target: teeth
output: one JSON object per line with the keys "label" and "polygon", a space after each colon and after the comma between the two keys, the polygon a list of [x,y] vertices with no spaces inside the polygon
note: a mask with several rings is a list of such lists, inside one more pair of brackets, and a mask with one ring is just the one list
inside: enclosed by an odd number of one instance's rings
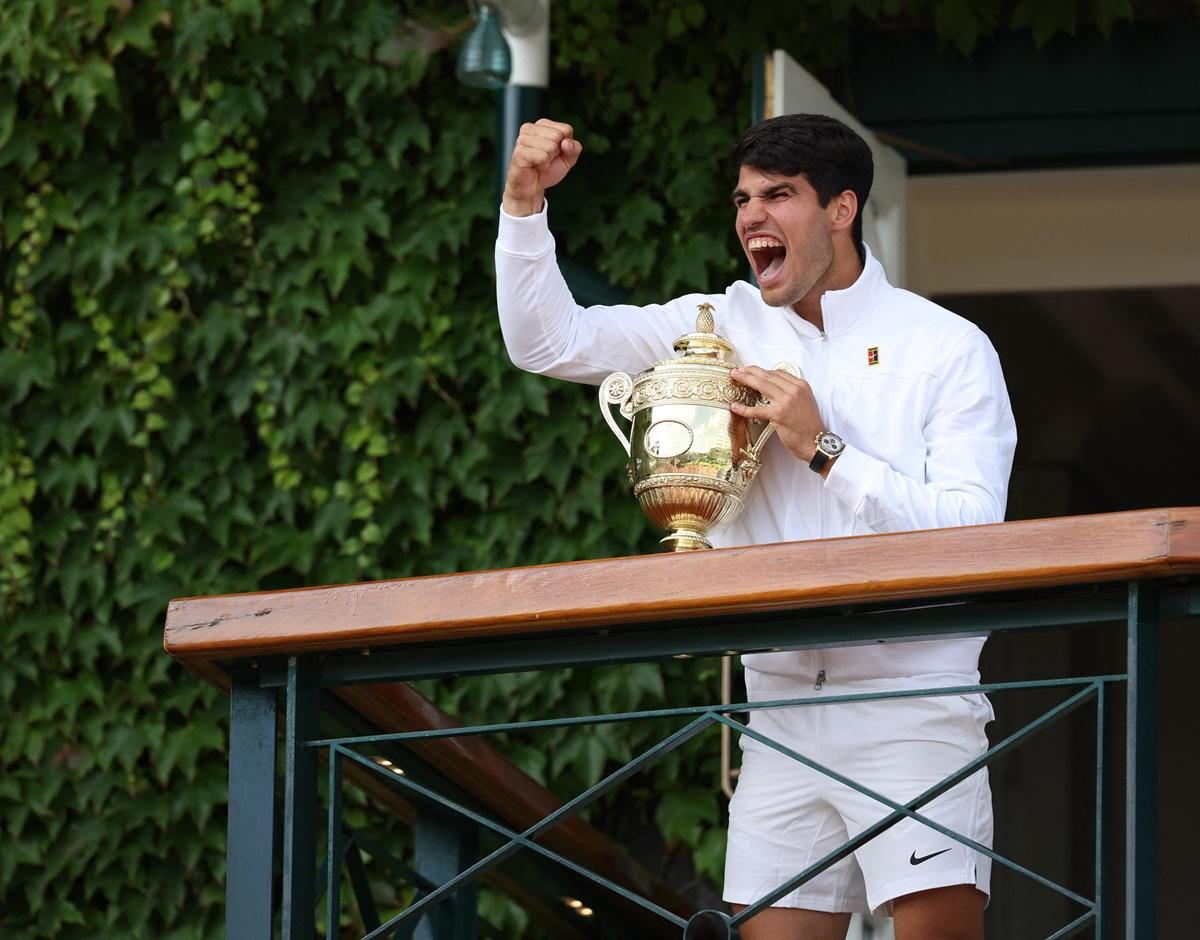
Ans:
{"label": "teeth", "polygon": [[773,237],[761,236],[756,236],[748,239],[747,244],[751,250],[760,250],[770,248],[783,248],[783,243]]}

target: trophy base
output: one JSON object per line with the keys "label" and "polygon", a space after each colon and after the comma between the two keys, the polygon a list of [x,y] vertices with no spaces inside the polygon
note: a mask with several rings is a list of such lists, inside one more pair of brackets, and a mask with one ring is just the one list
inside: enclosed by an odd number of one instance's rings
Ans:
{"label": "trophy base", "polygon": [[657,473],[634,483],[634,492],[645,515],[653,524],[670,533],[659,542],[669,551],[693,551],[713,548],[706,536],[709,530],[735,518],[742,509],[742,488],[720,477],[688,473]]}
{"label": "trophy base", "polygon": [[675,552],[693,551],[713,548],[712,544],[701,534],[692,530],[678,529],[660,540],[660,544]]}

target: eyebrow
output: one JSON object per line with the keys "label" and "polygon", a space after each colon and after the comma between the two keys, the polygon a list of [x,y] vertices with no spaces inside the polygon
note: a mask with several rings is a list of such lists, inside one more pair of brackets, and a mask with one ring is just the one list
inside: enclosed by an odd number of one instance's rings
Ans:
{"label": "eyebrow", "polygon": [[[788,181],[780,181],[769,186],[764,189],[761,194],[764,197],[769,197],[778,193],[786,191],[793,193],[797,191],[795,185]],[[731,194],[731,200],[735,202],[740,198],[749,198],[750,194],[743,190],[737,187]]]}

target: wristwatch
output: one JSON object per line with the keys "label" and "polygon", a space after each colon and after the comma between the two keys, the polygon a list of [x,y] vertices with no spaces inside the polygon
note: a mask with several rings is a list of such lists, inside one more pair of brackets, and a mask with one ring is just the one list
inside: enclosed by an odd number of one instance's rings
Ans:
{"label": "wristwatch", "polygon": [[830,461],[839,456],[845,450],[845,442],[837,435],[828,431],[821,431],[816,435],[815,440],[816,451],[809,465],[811,470],[820,473]]}

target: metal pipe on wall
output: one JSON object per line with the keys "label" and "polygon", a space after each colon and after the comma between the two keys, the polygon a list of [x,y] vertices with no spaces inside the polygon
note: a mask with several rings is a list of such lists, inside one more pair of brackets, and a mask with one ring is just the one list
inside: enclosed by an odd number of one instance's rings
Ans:
{"label": "metal pipe on wall", "polygon": [[502,31],[509,45],[512,62],[510,77],[505,87],[497,92],[498,130],[496,156],[496,184],[497,202],[502,192],[511,153],[522,124],[543,116],[549,77],[549,0],[497,0],[494,5],[499,12]]}

